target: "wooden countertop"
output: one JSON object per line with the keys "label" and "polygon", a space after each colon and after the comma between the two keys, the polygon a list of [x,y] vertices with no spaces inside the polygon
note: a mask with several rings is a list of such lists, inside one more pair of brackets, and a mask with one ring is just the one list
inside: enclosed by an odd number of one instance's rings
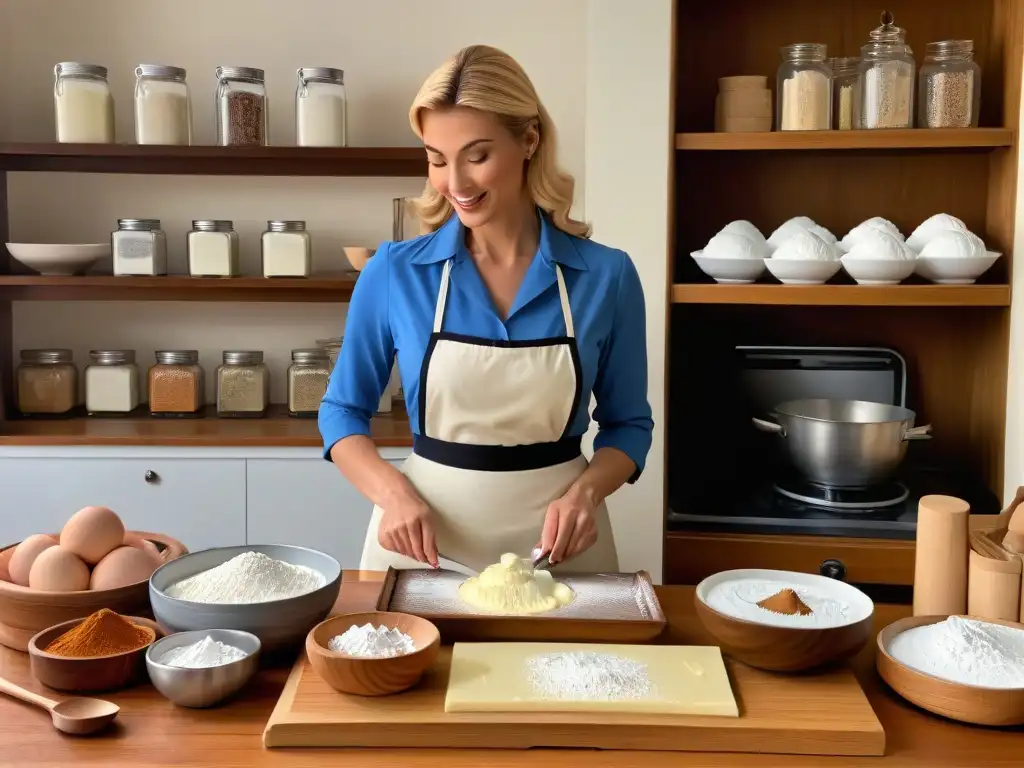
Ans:
{"label": "wooden countertop", "polygon": [[[147,685],[106,696],[122,707],[114,729],[90,738],[65,737],[53,730],[46,712],[5,697],[0,703],[0,753],[5,763],[55,768],[69,766],[212,766],[232,768],[343,766],[385,768],[431,766],[450,768],[511,768],[515,766],[556,765],[560,768],[620,768],[624,766],[728,768],[800,768],[804,766],[848,768],[879,764],[891,768],[1007,766],[1020,764],[1024,729],[1000,730],[970,727],[946,721],[915,709],[888,691],[873,669],[874,644],[857,659],[858,676],[887,734],[885,758],[837,758],[744,754],[708,754],[668,752],[530,751],[411,750],[266,750],[260,736],[287,676],[287,667],[262,672],[237,699],[211,710],[190,710],[176,707]],[[671,640],[679,642],[702,642],[692,612],[692,587],[661,587],[657,591],[670,623]],[[376,601],[382,573],[346,572],[338,611],[367,610]],[[0,648],[0,676],[43,693],[44,689],[30,677],[27,655]],[[877,606],[877,629],[908,613],[905,607]]]}

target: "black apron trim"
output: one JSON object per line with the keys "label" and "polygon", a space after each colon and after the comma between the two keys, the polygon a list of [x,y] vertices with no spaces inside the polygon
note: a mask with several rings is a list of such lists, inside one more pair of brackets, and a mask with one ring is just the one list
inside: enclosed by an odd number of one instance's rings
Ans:
{"label": "black apron trim", "polygon": [[541,469],[571,461],[582,454],[581,446],[582,436],[565,438],[556,442],[511,446],[465,444],[445,441],[423,435],[414,435],[413,452],[426,459],[453,468],[478,471],[523,471]]}

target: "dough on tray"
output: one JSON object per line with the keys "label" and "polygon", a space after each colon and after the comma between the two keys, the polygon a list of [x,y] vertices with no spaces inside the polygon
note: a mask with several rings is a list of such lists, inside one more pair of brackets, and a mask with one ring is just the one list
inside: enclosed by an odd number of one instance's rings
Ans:
{"label": "dough on tray", "polygon": [[509,615],[528,615],[548,612],[568,604],[574,599],[574,591],[566,585],[555,581],[548,570],[533,570],[529,562],[512,553],[502,555],[500,562],[489,566],[478,575],[467,579],[459,588],[459,595],[463,602],[482,612]]}

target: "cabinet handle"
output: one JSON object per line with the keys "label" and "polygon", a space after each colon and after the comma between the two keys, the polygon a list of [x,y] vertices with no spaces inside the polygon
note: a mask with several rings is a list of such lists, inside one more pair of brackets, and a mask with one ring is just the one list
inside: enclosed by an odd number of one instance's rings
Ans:
{"label": "cabinet handle", "polygon": [[160,479],[158,474],[151,470],[147,470],[144,477],[145,481],[150,484],[155,484],[159,483]]}
{"label": "cabinet handle", "polygon": [[846,566],[840,560],[834,559],[826,559],[820,564],[819,571],[822,576],[838,580],[844,580],[847,572]]}

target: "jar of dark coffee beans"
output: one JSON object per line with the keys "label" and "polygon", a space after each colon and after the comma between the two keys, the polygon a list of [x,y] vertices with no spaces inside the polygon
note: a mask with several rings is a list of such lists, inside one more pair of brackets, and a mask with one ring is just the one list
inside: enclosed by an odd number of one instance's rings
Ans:
{"label": "jar of dark coffee beans", "polygon": [[268,130],[267,97],[263,69],[221,66],[216,69],[218,81],[216,96],[218,146],[266,146]]}

